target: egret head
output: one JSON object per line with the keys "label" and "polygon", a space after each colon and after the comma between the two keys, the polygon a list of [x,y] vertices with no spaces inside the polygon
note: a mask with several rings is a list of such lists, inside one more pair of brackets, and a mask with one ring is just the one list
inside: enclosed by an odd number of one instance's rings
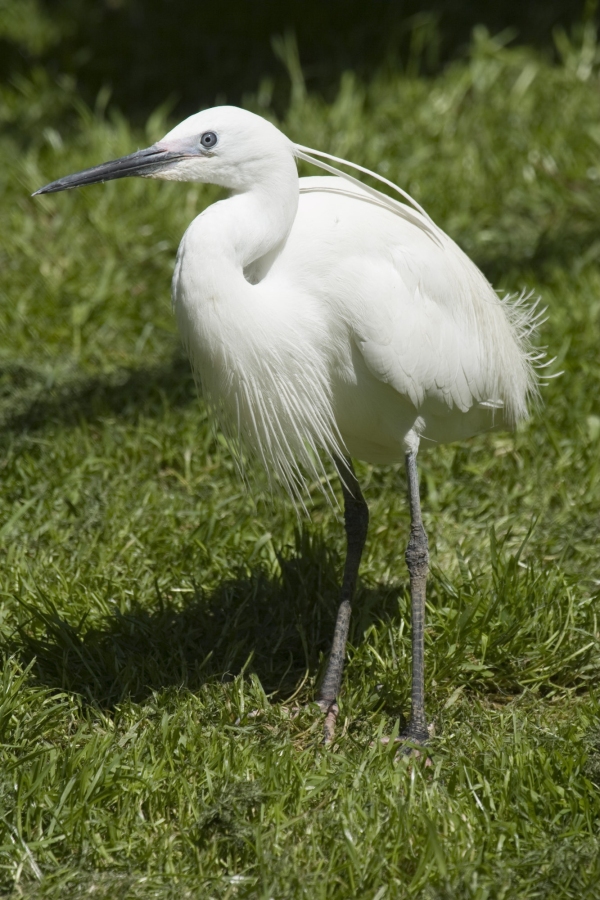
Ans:
{"label": "egret head", "polygon": [[261,181],[267,180],[283,165],[287,168],[294,164],[294,145],[273,125],[258,115],[236,107],[222,106],[202,111],[183,121],[153,146],[59,179],[39,189],[34,195],[55,192],[126,177],[137,176],[182,181],[212,183],[236,191],[248,190]]}

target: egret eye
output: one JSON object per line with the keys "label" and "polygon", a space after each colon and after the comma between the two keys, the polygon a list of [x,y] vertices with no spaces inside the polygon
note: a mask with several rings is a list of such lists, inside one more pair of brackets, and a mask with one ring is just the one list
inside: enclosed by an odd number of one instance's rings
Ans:
{"label": "egret eye", "polygon": [[217,135],[213,132],[205,132],[201,137],[200,141],[203,148],[209,149],[214,147],[217,143]]}

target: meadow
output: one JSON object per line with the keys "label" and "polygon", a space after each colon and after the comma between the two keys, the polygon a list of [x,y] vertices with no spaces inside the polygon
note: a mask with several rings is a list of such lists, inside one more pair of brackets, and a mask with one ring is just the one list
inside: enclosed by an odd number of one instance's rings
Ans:
{"label": "meadow", "polygon": [[[600,897],[600,625],[600,49],[591,24],[571,36],[557,34],[559,62],[476,29],[469,53],[435,77],[421,78],[416,67],[385,71],[366,84],[346,73],[331,104],[307,91],[291,45],[283,49],[292,81],[291,101],[280,126],[293,139],[369,166],[408,189],[502,291],[530,291],[549,308],[538,338],[555,360],[530,420],[513,434],[499,433],[420,451],[423,511],[431,552],[426,645],[427,709],[435,726],[430,765],[395,758],[395,747],[378,739],[398,732],[409,711],[410,618],[404,552],[409,529],[403,467],[356,466],[372,515],[356,603],[336,741],[324,749],[314,695],[331,639],[344,546],[341,518],[312,484],[309,519],[299,521],[284,497],[272,497],[261,471],[253,471],[251,495],[242,485],[226,443],[212,426],[179,344],[170,308],[170,280],[178,242],[189,221],[220,194],[215,188],[131,179],[32,200],[30,193],[50,180],[153,142],[172,124],[161,108],[138,130],[107,106],[106,94],[89,110],[68,80],[55,84],[41,72],[0,88],[0,422],[0,892],[24,898],[399,898],[494,900]],[[272,117],[271,86],[267,80],[244,103]]]}

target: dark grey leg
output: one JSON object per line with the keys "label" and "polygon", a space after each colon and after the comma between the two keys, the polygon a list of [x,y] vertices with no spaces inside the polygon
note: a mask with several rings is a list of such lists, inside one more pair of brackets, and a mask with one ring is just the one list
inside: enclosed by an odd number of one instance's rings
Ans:
{"label": "dark grey leg", "polygon": [[351,604],[355,591],[359,567],[367,533],[369,517],[368,508],[361,492],[350,460],[341,461],[335,462],[341,479],[344,502],[344,516],[347,539],[347,549],[340,600],[331,653],[324,678],[319,693],[318,703],[325,715],[324,732],[324,740],[326,744],[332,740],[337,716],[339,711],[337,700],[339,694],[345,658],[345,651],[351,612]]}
{"label": "dark grey leg", "polygon": [[411,518],[410,536],[405,557],[410,576],[412,623],[412,708],[408,728],[402,733],[401,738],[420,744],[425,743],[429,737],[424,704],[424,635],[426,584],[429,558],[427,537],[423,526],[420,503],[416,453],[409,451],[405,455]]}

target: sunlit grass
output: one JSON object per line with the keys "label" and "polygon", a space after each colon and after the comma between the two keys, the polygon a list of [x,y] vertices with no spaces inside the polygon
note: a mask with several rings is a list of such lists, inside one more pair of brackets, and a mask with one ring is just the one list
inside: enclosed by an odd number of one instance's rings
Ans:
{"label": "sunlit grass", "polygon": [[294,139],[374,167],[408,189],[503,289],[541,292],[550,316],[539,337],[564,373],[543,388],[543,402],[518,434],[486,435],[464,444],[424,448],[420,456],[425,521],[432,551],[427,640],[428,708],[435,727],[432,768],[401,763],[376,737],[394,732],[408,712],[410,634],[403,555],[408,529],[402,467],[358,467],[372,521],[355,611],[337,742],[324,752],[311,699],[331,637],[343,546],[342,526],[318,493],[302,532],[286,502],[271,502],[258,472],[254,499],[244,492],[225,444],[212,429],[179,349],[169,305],[169,282],[178,240],[190,219],[218,194],[212,189],[131,180],[32,201],[28,194],[46,181],[151,142],[167,129],[159,114],[140,135],[123,122],[81,111],[79,126],[62,125],[68,96],[40,84],[9,102],[29,108],[36,93],[41,120],[0,139],[2,202],[0,400],[2,447],[0,630],[4,663],[0,700],[0,859],[3,890],[34,897],[488,898],[597,897],[600,749],[595,688],[600,671],[598,606],[600,498],[600,87],[596,49],[564,46],[564,63],[553,68],[527,50],[505,49],[480,33],[470,57],[433,81],[387,74],[365,88],[347,75],[332,107],[298,89],[283,127]]}

